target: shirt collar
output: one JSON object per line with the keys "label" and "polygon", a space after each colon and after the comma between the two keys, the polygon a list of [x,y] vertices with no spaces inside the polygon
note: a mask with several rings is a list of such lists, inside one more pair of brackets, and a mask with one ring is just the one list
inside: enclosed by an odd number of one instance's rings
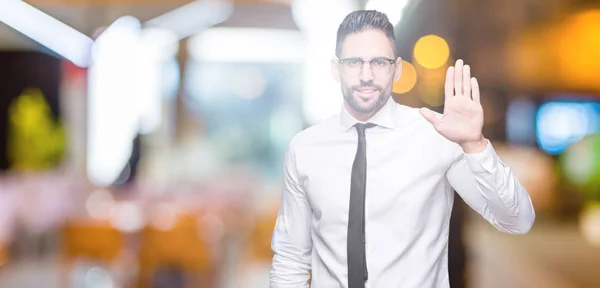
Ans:
{"label": "shirt collar", "polygon": [[390,129],[395,129],[396,125],[395,112],[395,102],[391,95],[384,106],[375,114],[368,120],[364,122],[360,121],[355,118],[349,113],[344,105],[342,105],[340,116],[340,123],[343,130],[347,131],[353,127],[357,123],[365,123],[367,122],[375,124],[375,125]]}

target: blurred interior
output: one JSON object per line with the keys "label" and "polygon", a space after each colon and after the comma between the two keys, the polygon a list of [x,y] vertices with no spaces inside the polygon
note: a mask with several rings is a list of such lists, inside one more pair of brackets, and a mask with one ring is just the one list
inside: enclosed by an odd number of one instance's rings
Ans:
{"label": "blurred interior", "polygon": [[291,137],[301,130],[338,112],[342,100],[337,84],[330,77],[329,62],[335,47],[335,32],[342,18],[352,10],[366,8],[386,12],[394,24],[404,73],[393,87],[395,101],[410,106],[425,106],[442,112],[444,71],[459,57],[469,63],[480,84],[485,115],[484,135],[493,142],[498,153],[528,189],[537,213],[536,225],[528,235],[506,235],[494,230],[457,197],[451,223],[449,264],[452,288],[540,287],[547,288],[600,287],[600,39],[600,0],[515,0],[493,1],[459,0],[65,0],[0,0],[0,287],[235,287],[245,288],[268,287],[268,271],[272,257],[270,241],[281,193],[281,159]]}

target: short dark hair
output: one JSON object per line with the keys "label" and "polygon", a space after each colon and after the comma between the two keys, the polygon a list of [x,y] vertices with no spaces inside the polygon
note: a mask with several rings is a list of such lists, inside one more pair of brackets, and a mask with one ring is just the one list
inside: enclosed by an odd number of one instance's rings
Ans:
{"label": "short dark hair", "polygon": [[395,40],[394,27],[387,17],[387,15],[381,12],[373,10],[360,10],[352,12],[346,16],[340,25],[337,32],[336,50],[335,52],[338,59],[341,55],[343,43],[347,36],[351,34],[361,32],[367,29],[374,29],[382,31],[390,40],[393,47],[394,57],[397,57],[396,45]]}

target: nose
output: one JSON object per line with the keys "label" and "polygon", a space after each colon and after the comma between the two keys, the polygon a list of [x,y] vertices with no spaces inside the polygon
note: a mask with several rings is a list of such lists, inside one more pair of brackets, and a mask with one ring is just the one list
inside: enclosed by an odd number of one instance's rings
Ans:
{"label": "nose", "polygon": [[360,74],[360,80],[364,82],[368,82],[373,80],[374,76],[369,62],[365,62],[362,70]]}

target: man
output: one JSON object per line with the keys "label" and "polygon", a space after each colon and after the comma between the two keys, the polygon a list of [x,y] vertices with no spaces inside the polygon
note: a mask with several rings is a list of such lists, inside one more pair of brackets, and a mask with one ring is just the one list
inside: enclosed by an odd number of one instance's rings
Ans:
{"label": "man", "polygon": [[348,15],[340,25],[337,36],[336,59],[331,62],[332,74],[340,82],[344,101],[340,114],[294,135],[285,159],[283,197],[272,240],[274,255],[270,277],[271,287],[307,287],[312,270],[311,287],[439,288],[449,286],[447,259],[448,230],[455,189],[467,204],[502,232],[518,234],[527,233],[533,225],[535,214],[528,194],[506,165],[500,161],[491,144],[482,134],[483,115],[478,84],[470,75],[470,68],[460,60],[446,72],[445,105],[442,116],[426,108],[418,109],[396,104],[390,96],[393,81],[401,76],[401,61],[395,51],[393,26],[384,14],[374,11],[357,11]]}

